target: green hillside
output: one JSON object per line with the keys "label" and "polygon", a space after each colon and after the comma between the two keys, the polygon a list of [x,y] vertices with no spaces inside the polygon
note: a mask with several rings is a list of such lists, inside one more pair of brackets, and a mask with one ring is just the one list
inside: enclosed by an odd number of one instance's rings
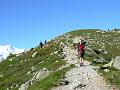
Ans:
{"label": "green hillside", "polygon": [[[62,70],[58,70],[60,67],[66,64],[67,63],[63,60],[65,56],[62,55],[62,48],[60,45],[61,41],[62,42],[66,45],[74,49],[76,49],[76,44],[78,43],[74,43],[73,38],[82,37],[86,43],[86,49],[85,60],[87,60],[91,62],[91,65],[98,66],[101,68],[98,69],[98,73],[103,73],[100,75],[103,75],[106,79],[109,82],[116,85],[120,85],[120,72],[117,68],[111,67],[107,67],[107,69],[111,71],[107,72],[104,72],[104,69],[102,68],[101,67],[106,64],[108,63],[117,56],[120,56],[120,31],[118,30],[107,31],[103,31],[96,29],[88,29],[84,30],[77,30],[69,32],[57,37],[54,39],[48,42],[42,49],[38,46],[35,47],[26,52],[24,52],[18,55],[10,55],[7,59],[2,61],[0,64],[0,90],[7,90],[5,89],[12,90],[18,90],[18,89],[21,85],[29,80],[34,76],[36,72],[43,69],[43,68],[47,68],[50,72],[50,74],[43,79],[38,81],[35,81],[34,84],[29,86],[28,90],[39,90],[39,88],[41,88],[40,90],[50,90],[48,89],[54,86],[57,86],[60,78],[66,73],[69,69],[74,67],[74,65],[72,65],[68,67],[63,68]],[[101,57],[105,59],[107,61],[103,63],[98,63],[94,62],[94,59],[98,59],[100,57]],[[91,52],[88,48],[92,49],[95,53],[95,54]]]}
{"label": "green hillside", "polygon": [[[18,89],[20,85],[28,80],[33,76],[35,72],[43,68],[46,68],[51,71],[54,71],[62,65],[66,64],[64,63],[66,62],[62,60],[63,58],[63,56],[61,54],[62,50],[61,52],[61,47],[59,47],[59,45],[61,41],[57,41],[57,43],[55,40],[51,40],[49,43],[44,46],[45,47],[41,49],[40,47],[31,48],[30,51],[22,53],[18,55],[12,55],[10,56],[5,60],[0,63],[0,76],[1,74],[0,81],[0,90],[4,90],[8,88],[15,89],[17,88]],[[37,53],[33,59],[32,56],[36,51]],[[54,53],[55,52],[57,53]]]}

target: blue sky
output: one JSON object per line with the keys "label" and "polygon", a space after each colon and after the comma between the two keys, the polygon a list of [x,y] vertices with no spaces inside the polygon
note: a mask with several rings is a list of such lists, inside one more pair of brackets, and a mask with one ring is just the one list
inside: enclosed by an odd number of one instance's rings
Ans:
{"label": "blue sky", "polygon": [[20,48],[29,48],[38,45],[39,41],[49,40],[59,35],[72,30],[76,29],[91,28],[108,29],[108,28],[112,29],[116,27],[116,28],[120,28],[120,0],[0,0],[0,45],[10,44],[11,45]]}

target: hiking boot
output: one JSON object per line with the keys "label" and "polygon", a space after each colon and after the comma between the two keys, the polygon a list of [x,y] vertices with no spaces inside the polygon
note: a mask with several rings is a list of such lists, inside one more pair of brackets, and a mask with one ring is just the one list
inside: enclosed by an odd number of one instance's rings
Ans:
{"label": "hiking boot", "polygon": [[82,63],[80,63],[81,68],[83,66],[85,65]]}
{"label": "hiking boot", "polygon": [[79,65],[82,67],[82,64]]}
{"label": "hiking boot", "polygon": [[83,65],[83,63],[80,63],[81,68]]}

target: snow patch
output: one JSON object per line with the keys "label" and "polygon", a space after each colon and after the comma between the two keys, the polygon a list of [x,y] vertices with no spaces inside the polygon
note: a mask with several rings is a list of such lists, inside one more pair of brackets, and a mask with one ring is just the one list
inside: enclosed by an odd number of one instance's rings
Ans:
{"label": "snow patch", "polygon": [[14,54],[18,54],[25,51],[25,49],[20,49],[13,47],[9,45],[3,45],[5,46],[1,45],[0,46],[0,62],[4,59],[6,59],[10,54],[10,53]]}

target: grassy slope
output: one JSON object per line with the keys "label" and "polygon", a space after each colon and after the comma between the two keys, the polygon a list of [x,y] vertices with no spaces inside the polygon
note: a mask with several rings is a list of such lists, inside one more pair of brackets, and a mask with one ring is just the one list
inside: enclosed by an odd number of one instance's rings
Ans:
{"label": "grassy slope", "polygon": [[[52,71],[56,70],[59,67],[64,64],[66,63],[62,60],[64,58],[60,55],[61,53],[61,48],[59,47],[60,41],[56,42],[53,40],[49,42],[48,43],[49,46],[41,49],[38,47],[32,49],[26,53],[22,53],[22,55],[15,57],[14,57],[12,61],[9,61],[10,57],[2,62],[0,64],[0,74],[5,76],[1,77],[0,78],[0,90],[5,90],[7,88],[13,86],[11,85],[17,86],[15,85],[19,86],[23,83],[30,79],[33,75],[33,73],[45,67]],[[37,56],[34,58],[31,57],[34,52],[38,52]],[[54,52],[57,51],[59,52],[56,54],[51,54]],[[32,67],[36,68],[34,69],[36,70],[32,71]],[[30,74],[28,76],[27,74],[30,70]],[[41,62],[43,61],[43,63],[39,63]],[[57,61],[59,62],[54,62]],[[59,53],[59,57],[58,55]],[[13,66],[10,66],[11,65]]]}

